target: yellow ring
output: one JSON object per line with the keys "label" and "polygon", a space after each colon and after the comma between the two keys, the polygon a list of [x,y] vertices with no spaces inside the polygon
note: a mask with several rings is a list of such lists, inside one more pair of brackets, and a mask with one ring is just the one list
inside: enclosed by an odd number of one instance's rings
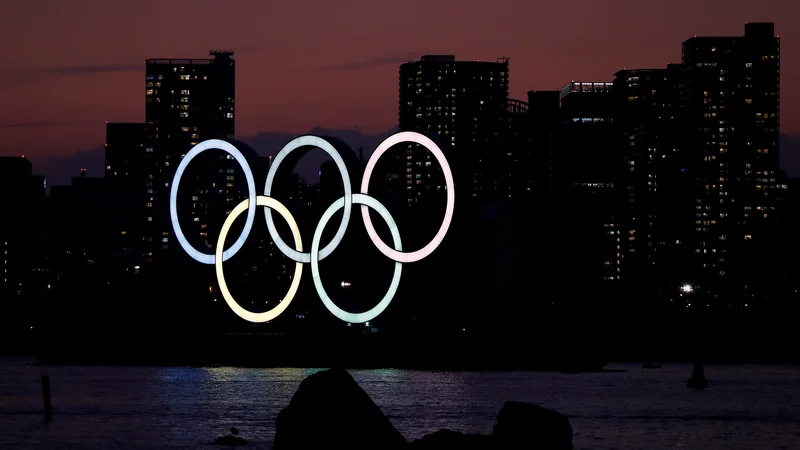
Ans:
{"label": "yellow ring", "polygon": [[[297,292],[302,272],[302,263],[296,262],[295,271],[292,282],[286,295],[273,309],[260,313],[256,313],[246,310],[237,303],[229,291],[226,284],[222,265],[223,261],[222,255],[224,248],[225,239],[235,219],[243,212],[249,208],[249,199],[245,199],[232,210],[225,221],[220,231],[215,253],[215,269],[220,291],[229,307],[241,318],[254,323],[262,323],[273,320],[285,311]],[[273,198],[259,195],[256,199],[256,206],[262,206],[272,209],[282,216],[289,225],[294,239],[297,251],[302,253],[302,245],[300,233],[294,218],[285,206]]]}

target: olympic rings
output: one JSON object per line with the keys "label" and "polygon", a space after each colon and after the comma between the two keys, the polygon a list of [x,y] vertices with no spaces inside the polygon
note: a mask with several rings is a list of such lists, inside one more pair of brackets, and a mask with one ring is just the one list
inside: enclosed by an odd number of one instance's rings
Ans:
{"label": "olympic rings", "polygon": [[[245,199],[231,211],[221,229],[215,255],[215,269],[220,291],[230,308],[240,317],[250,322],[261,323],[269,321],[280,315],[288,306],[293,299],[298,289],[303,266],[300,262],[295,264],[295,272],[289,289],[286,295],[277,306],[267,312],[259,313],[254,313],[246,310],[237,303],[228,290],[224,277],[222,252],[227,234],[234,221],[244,210],[249,208],[250,199]],[[256,205],[274,209],[287,221],[292,232],[298,252],[303,249],[299,230],[293,217],[286,207],[273,198],[264,196],[256,196]]]}
{"label": "olympic rings", "polygon": [[[170,198],[170,216],[177,240],[189,256],[201,263],[214,265],[220,290],[228,305],[238,316],[250,322],[263,323],[274,319],[286,310],[298,290],[303,263],[310,263],[314,285],[323,304],[337,318],[350,323],[362,323],[374,319],[386,309],[398,290],[403,263],[416,262],[430,255],[442,242],[452,221],[455,199],[452,171],[442,151],[432,140],[417,132],[399,132],[385,139],[375,150],[368,161],[361,185],[361,193],[353,193],[349,175],[343,158],[332,144],[323,138],[309,135],[297,137],[284,146],[274,159],[268,173],[263,196],[256,195],[254,176],[243,154],[230,143],[216,139],[201,142],[191,149],[179,164],[172,182]],[[404,141],[427,147],[441,165],[446,184],[447,201],[444,219],[435,237],[421,249],[403,253],[399,231],[390,213],[379,201],[367,194],[370,178],[379,158],[391,147]],[[205,254],[195,249],[186,239],[181,229],[177,213],[177,193],[182,176],[191,159],[209,149],[220,149],[231,155],[241,166],[245,174],[249,196],[232,210],[222,226],[214,254]],[[377,305],[365,313],[349,313],[336,306],[325,291],[319,274],[319,262],[331,254],[341,242],[348,226],[353,203],[361,205],[361,213],[370,239],[383,254],[395,262],[394,274],[388,291]],[[246,310],[237,303],[227,288],[222,264],[240,250],[251,231],[257,206],[263,206],[270,236],[280,251],[295,262],[295,273],[286,296],[272,310],[262,313],[254,313]],[[317,147],[329,154],[341,172],[344,194],[325,211],[316,228],[309,253],[303,253],[299,230],[292,215],[284,205],[270,196],[279,165],[293,151],[308,146]],[[389,226],[395,249],[386,245],[378,235],[371,220],[368,208],[374,209]],[[273,220],[272,209],[288,222],[297,248],[290,248],[279,236]],[[333,214],[344,208],[342,221],[333,239],[320,250],[322,233]],[[246,222],[241,234],[228,250],[224,250],[226,237],[234,221],[244,210],[248,210]]]}
{"label": "olympic rings", "polygon": [[[185,155],[178,166],[171,186],[170,201],[170,216],[176,238],[184,250],[193,258],[202,264],[215,264],[215,256],[198,251],[187,241],[181,229],[177,213],[177,196],[180,180],[186,168],[193,158],[206,150],[217,149],[225,151],[234,157],[244,171],[248,188],[249,198],[256,198],[255,184],[253,174],[242,153],[233,145],[223,140],[211,139],[198,144]],[[240,250],[249,235],[254,221],[256,202],[250,202],[246,222],[241,234],[233,246],[222,254],[223,261],[228,259]]]}
{"label": "olympic rings", "polygon": [[[319,248],[322,232],[333,214],[344,206],[345,200],[341,197],[331,205],[324,213],[315,231],[310,250],[311,259],[310,263],[313,281],[322,302],[333,315],[346,322],[355,323],[362,323],[373,319],[383,312],[389,304],[394,296],[399,285],[402,268],[401,262],[395,260],[395,269],[389,289],[382,300],[372,309],[363,313],[351,313],[344,311],[334,304],[327,294],[322,283],[319,272],[319,265],[320,255]],[[401,241],[398,229],[387,209],[375,199],[364,194],[354,194],[351,202],[375,209],[389,226],[395,246],[398,250],[402,250]]]}
{"label": "olympic rings", "polygon": [[403,142],[412,142],[425,146],[434,156],[442,168],[445,178],[445,188],[447,192],[447,199],[445,216],[439,230],[433,239],[422,249],[408,253],[404,253],[389,247],[380,239],[371,221],[366,205],[362,205],[361,210],[363,219],[368,233],[372,241],[383,254],[394,261],[409,263],[418,261],[430,255],[441,243],[449,228],[452,218],[455,200],[452,172],[444,155],[437,145],[430,139],[418,133],[412,132],[401,132],[393,135],[382,142],[373,153],[368,161],[362,181],[361,189],[363,193],[367,194],[370,178],[378,160],[386,151],[396,144]]}
{"label": "olympic rings", "polygon": [[[280,163],[293,151],[305,146],[314,146],[323,150],[332,158],[341,174],[344,192],[344,211],[342,221],[333,239],[320,253],[319,259],[321,260],[328,256],[340,243],[346,230],[350,217],[352,205],[352,188],[346,166],[341,156],[335,148],[324,139],[313,136],[301,136],[290,141],[278,154],[273,160],[267,177],[264,194],[266,196],[270,196],[275,176]],[[271,210],[266,208],[265,212],[269,233],[275,244],[284,255],[297,262],[308,263],[312,260],[310,253],[300,253],[285,244],[278,233],[271,216]]]}

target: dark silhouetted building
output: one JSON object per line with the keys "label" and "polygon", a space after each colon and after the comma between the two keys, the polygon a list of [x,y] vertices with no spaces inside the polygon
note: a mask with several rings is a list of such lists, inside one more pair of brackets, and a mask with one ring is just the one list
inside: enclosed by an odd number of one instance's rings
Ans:
{"label": "dark silhouetted building", "polygon": [[560,158],[559,148],[561,124],[560,117],[560,91],[529,91],[528,96],[530,128],[530,142],[532,154],[533,176],[533,191],[539,193],[552,192],[558,189],[560,183],[558,174]]}
{"label": "dark silhouetted building", "polygon": [[146,245],[147,213],[155,201],[154,186],[148,186],[149,180],[145,170],[154,153],[146,153],[147,125],[142,123],[106,123],[105,164],[105,178],[109,196],[113,198],[108,225],[113,233],[109,242],[109,249],[115,256],[115,261],[124,266],[134,266],[143,264],[146,260],[147,247]]}
{"label": "dark silhouetted building", "polygon": [[34,194],[32,172],[32,166],[29,160],[24,157],[0,157],[0,197],[5,212],[0,223],[0,264],[0,280],[2,284],[3,303],[13,302],[13,298],[24,292],[32,269],[32,233],[34,205]]}
{"label": "dark silhouetted building", "polygon": [[612,92],[613,82],[572,82],[561,89],[561,140],[563,148],[561,165],[569,168],[562,171],[561,180],[564,189],[570,190],[581,189],[599,190],[613,188],[616,171],[613,149],[613,117],[615,113]]}
{"label": "dark silhouetted building", "polygon": [[32,246],[31,255],[32,271],[30,283],[33,292],[41,292],[42,289],[47,289],[49,277],[49,262],[47,209],[47,180],[45,176],[41,175],[32,175],[31,179],[32,193],[32,222],[31,226]]}
{"label": "dark silhouetted building", "polygon": [[505,150],[505,155],[501,165],[509,169],[498,178],[498,192],[515,201],[524,202],[530,199],[535,192],[535,182],[538,175],[532,140],[531,116],[528,102],[509,98],[506,117],[508,122],[508,128],[504,137],[507,143]]}
{"label": "dark silhouetted building", "polygon": [[575,202],[584,209],[584,221],[596,223],[596,239],[591,240],[594,244],[591,249],[587,248],[587,257],[596,258],[595,271],[590,275],[606,281],[620,281],[622,262],[620,224],[621,214],[617,179],[620,173],[618,166],[619,157],[615,153],[613,144],[615,107],[612,91],[613,82],[572,82],[561,89],[560,100],[561,105],[558,167],[557,188],[566,201]]}
{"label": "dark silhouetted building", "polygon": [[109,188],[116,192],[134,193],[145,194],[145,158],[146,124],[140,123],[106,123],[105,164],[105,177]]}
{"label": "dark silhouetted building", "polygon": [[[620,258],[624,257],[622,268],[623,285],[631,288],[635,296],[652,299],[658,289],[673,289],[675,294],[689,277],[685,261],[692,256],[693,248],[687,239],[691,237],[694,203],[689,187],[693,184],[687,171],[687,153],[680,146],[681,131],[680,90],[683,70],[679,64],[670,64],[666,69],[645,69],[621,70],[615,74],[614,90],[617,113],[615,119],[615,145],[622,169],[619,179],[623,212],[620,217]],[[649,302],[637,302],[643,306]]]}
{"label": "dark silhouetted building", "polygon": [[[109,225],[115,223],[111,206],[113,198],[108,189],[107,179],[85,176],[85,170],[81,170],[81,176],[72,178],[71,184],[67,186],[52,186],[48,202],[47,212],[49,225],[50,253],[56,272],[71,272],[77,270],[77,265],[92,266],[93,271],[105,271],[109,266],[113,252],[108,243],[115,241],[117,231]],[[67,216],[71,220],[62,220]]]}
{"label": "dark silhouetted building", "polygon": [[42,222],[40,215],[43,207],[45,186],[44,177],[32,175],[32,166],[29,160],[23,157],[0,157],[0,202],[4,211],[0,222],[0,349],[15,349],[29,344],[26,338],[31,332],[36,312],[33,299],[41,288],[40,280],[46,276],[40,265],[45,263],[45,256],[40,229]]}

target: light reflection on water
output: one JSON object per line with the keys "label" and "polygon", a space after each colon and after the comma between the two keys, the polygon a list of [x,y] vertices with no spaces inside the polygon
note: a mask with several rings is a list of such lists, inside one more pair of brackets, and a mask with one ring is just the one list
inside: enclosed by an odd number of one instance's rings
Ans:
{"label": "light reflection on water", "polygon": [[[567,413],[574,428],[576,449],[751,449],[800,448],[800,368],[792,366],[708,366],[705,370],[713,385],[706,391],[688,390],[684,383],[692,368],[687,365],[668,365],[658,370],[645,370],[636,365],[615,365],[628,372],[571,375],[535,372],[428,372],[397,370],[351,370],[352,375],[405,436],[411,440],[444,427],[469,432],[490,433],[497,413],[507,399],[529,401]],[[275,417],[295,392],[301,380],[320,369],[172,368],[122,367],[47,367],[30,364],[31,359],[0,359],[0,448],[20,447],[55,448],[194,448],[228,432],[233,425],[257,448],[271,448]],[[50,425],[42,425],[41,374],[50,374],[52,381],[54,416]]]}

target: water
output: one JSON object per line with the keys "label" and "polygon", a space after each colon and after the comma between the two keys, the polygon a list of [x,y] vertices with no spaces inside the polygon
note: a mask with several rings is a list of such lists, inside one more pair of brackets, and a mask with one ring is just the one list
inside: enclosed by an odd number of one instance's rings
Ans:
{"label": "water", "polygon": [[[610,373],[567,374],[536,372],[474,372],[448,373],[395,370],[350,371],[354,377],[409,441],[442,428],[468,432],[490,433],[499,409],[506,400],[523,400],[551,408],[570,416],[576,450],[679,449],[800,449],[800,366],[710,365],[705,368],[712,387],[704,391],[689,390],[685,383],[692,370],[688,364],[670,364],[661,369],[646,370],[635,364],[613,364],[608,367],[625,371]],[[276,414],[287,404],[302,379],[315,370],[299,369],[97,367],[48,367],[34,364],[32,358],[0,358],[0,448],[183,448],[199,446],[224,434],[233,425],[257,448],[271,448]],[[41,377],[44,373],[51,377],[54,416],[50,425],[42,425]]]}

